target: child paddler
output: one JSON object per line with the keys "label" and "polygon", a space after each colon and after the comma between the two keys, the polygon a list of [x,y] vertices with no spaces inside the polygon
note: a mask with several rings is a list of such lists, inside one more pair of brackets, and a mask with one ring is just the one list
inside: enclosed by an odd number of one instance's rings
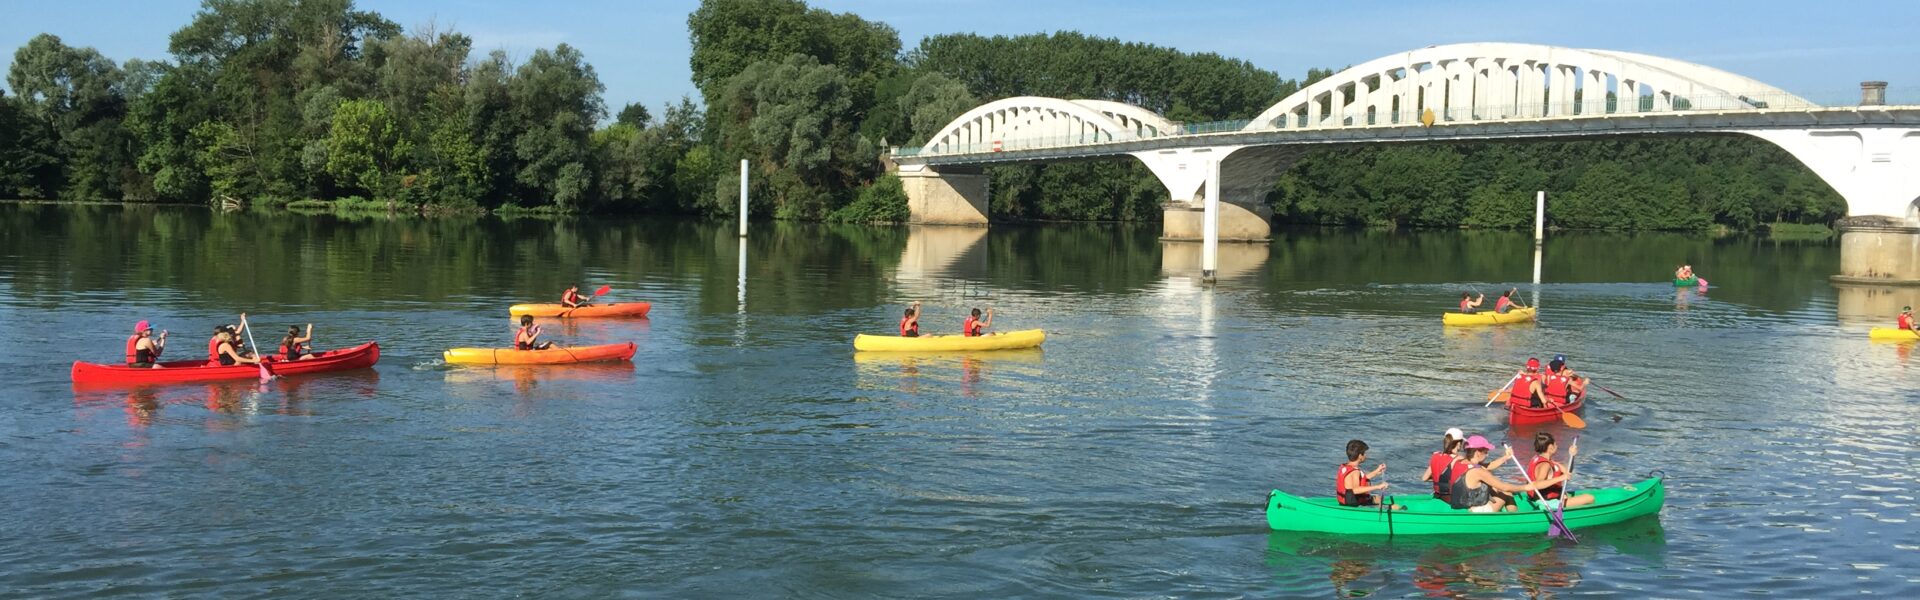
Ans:
{"label": "child paddler", "polygon": [[[1534,481],[1543,481],[1562,476],[1570,476],[1570,467],[1552,459],[1557,449],[1555,437],[1549,432],[1537,432],[1532,445],[1537,455],[1529,462],[1528,471]],[[1563,500],[1562,508],[1572,508],[1592,504],[1596,499],[1590,494],[1580,494],[1563,498],[1564,484],[1555,484],[1541,489],[1531,496],[1538,500]],[[1577,439],[1569,448],[1569,461],[1578,455]]]}
{"label": "child paddler", "polygon": [[[1369,447],[1364,441],[1355,439],[1348,442],[1346,446],[1347,461],[1339,466],[1336,477],[1336,496],[1340,505],[1354,507],[1381,506],[1380,500],[1372,493],[1388,488],[1389,484],[1385,483],[1373,484],[1370,479],[1380,477],[1386,468],[1384,461],[1372,470],[1364,473],[1359,468],[1365,460]],[[1391,510],[1403,510],[1404,506],[1392,505]]]}

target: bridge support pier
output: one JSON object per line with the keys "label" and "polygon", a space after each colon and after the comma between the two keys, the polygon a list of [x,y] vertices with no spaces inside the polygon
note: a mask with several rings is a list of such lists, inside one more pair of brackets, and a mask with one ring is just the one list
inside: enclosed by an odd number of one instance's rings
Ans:
{"label": "bridge support pier", "polygon": [[1920,227],[1908,221],[1882,217],[1869,216],[1844,218],[1839,225],[1841,249],[1839,273],[1831,278],[1836,284],[1920,286]]}
{"label": "bridge support pier", "polygon": [[913,224],[985,226],[989,224],[989,176],[977,171],[971,172],[953,170],[938,172],[930,168],[910,169],[902,168],[896,174],[901,180],[908,199],[910,213],[909,222]]}
{"label": "bridge support pier", "polygon": [[1849,216],[1840,222],[1841,258],[1840,272],[1831,278],[1835,283],[1920,286],[1920,128],[1893,126],[1855,126],[1839,128],[1758,130],[1745,132],[1776,144],[1800,160],[1847,201]]}

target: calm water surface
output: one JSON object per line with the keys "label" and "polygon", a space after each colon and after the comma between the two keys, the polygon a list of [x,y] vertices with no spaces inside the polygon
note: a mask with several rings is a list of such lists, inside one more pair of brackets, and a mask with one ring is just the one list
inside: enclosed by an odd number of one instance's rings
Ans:
{"label": "calm water surface", "polygon": [[[747,244],[744,291],[737,242],[727,227],[642,221],[437,220],[221,215],[190,209],[0,205],[0,477],[0,596],[459,597],[1260,597],[1429,596],[1811,597],[1920,595],[1920,515],[1915,502],[1920,376],[1910,345],[1868,344],[1864,330],[1915,293],[1834,288],[1826,282],[1839,260],[1835,244],[1659,235],[1566,235],[1547,244],[1544,286],[1530,286],[1530,241],[1511,233],[1284,231],[1270,245],[1225,247],[1218,286],[1197,286],[1194,246],[1160,244],[1152,227],[1066,226],[936,230],[759,224]],[[1396,491],[1409,492],[1441,429],[1456,425],[1522,446],[1529,437],[1480,402],[1527,357],[1556,353],[1630,400],[1598,397],[1587,411],[1577,485],[1621,485],[1657,471],[1669,476],[1669,502],[1658,518],[1583,533],[1579,544],[1532,538],[1361,543],[1269,533],[1261,513],[1267,489],[1326,495],[1347,438],[1366,438]],[[76,391],[67,380],[71,360],[113,361],[133,321],[149,318],[175,334],[172,356],[197,355],[209,329],[245,309],[264,332],[313,321],[323,348],[378,339],[384,354],[376,370],[271,382]],[[449,368],[441,349],[509,342],[508,303],[552,298],[569,282],[613,286],[612,299],[654,301],[652,319],[549,323],[549,333],[579,343],[638,341],[632,366],[536,369]],[[926,303],[928,330],[956,330],[966,307],[996,307],[998,329],[1046,328],[1044,351],[948,356],[855,355],[851,335],[888,330],[909,300]],[[1443,329],[1437,316],[1464,288],[1493,292],[1512,284],[1544,308],[1539,325],[1486,330]],[[1703,294],[1664,282],[1679,261],[1692,262],[1718,286]]]}

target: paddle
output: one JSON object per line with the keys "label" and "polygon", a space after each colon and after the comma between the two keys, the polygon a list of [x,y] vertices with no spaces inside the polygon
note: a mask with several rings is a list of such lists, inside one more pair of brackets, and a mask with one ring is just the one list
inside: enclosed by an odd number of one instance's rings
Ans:
{"label": "paddle", "polygon": [[1603,386],[1593,383],[1589,378],[1589,384],[1593,387],[1597,387],[1615,397],[1622,400],[1627,400],[1627,398]]}
{"label": "paddle", "polygon": [[[1542,495],[1540,502],[1542,512],[1546,515],[1549,525],[1548,537],[1553,537],[1557,534],[1563,534],[1568,539],[1578,544],[1570,529],[1566,527],[1562,518],[1559,513],[1559,505],[1557,504],[1550,508],[1546,505],[1548,501]],[[1515,467],[1521,470],[1525,481],[1532,487],[1534,483],[1528,468],[1520,465],[1520,461],[1516,459],[1513,463]],[[1512,450],[1510,445],[1504,445],[1510,455]],[[1563,487],[1562,498],[1566,497],[1564,482]],[[1571,473],[1571,465],[1569,465],[1569,478]]]}
{"label": "paddle", "polygon": [[611,291],[610,285],[604,285],[599,288],[583,302],[579,305],[564,311],[558,317],[564,318],[570,315],[575,310],[584,307],[599,296],[607,294]]}
{"label": "paddle", "polygon": [[1567,412],[1558,404],[1554,404],[1554,406],[1564,424],[1570,428],[1579,429],[1583,429],[1587,426],[1584,420],[1577,415]]}
{"label": "paddle", "polygon": [[262,382],[271,381],[275,375],[270,370],[263,359],[260,354],[260,349],[253,337],[251,328],[244,313],[241,314],[241,328],[247,333],[249,345],[253,347],[254,356],[259,372],[259,377]]}

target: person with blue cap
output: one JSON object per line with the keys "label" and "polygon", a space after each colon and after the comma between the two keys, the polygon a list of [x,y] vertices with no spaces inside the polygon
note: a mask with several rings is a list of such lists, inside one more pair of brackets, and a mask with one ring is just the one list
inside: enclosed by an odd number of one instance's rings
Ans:
{"label": "person with blue cap", "polygon": [[1587,380],[1579,376],[1566,365],[1566,356],[1557,353],[1549,363],[1542,387],[1543,394],[1548,402],[1552,404],[1564,405],[1576,402],[1585,395]]}

